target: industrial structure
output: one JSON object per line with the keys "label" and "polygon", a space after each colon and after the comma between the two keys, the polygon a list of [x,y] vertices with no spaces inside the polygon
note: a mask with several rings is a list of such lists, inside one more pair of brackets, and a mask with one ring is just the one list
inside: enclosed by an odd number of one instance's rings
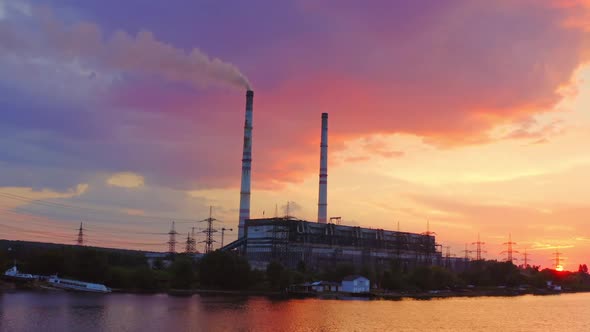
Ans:
{"label": "industrial structure", "polygon": [[238,238],[242,238],[244,233],[244,224],[245,220],[250,218],[250,205],[251,175],[252,153],[252,145],[253,101],[253,91],[248,90],[246,94],[246,106],[244,132],[241,181],[240,202],[238,233]]}
{"label": "industrial structure", "polygon": [[168,233],[169,237],[168,246],[168,253],[171,254],[175,254],[176,252],[176,243],[177,243],[176,239],[176,235],[178,234],[175,229],[175,222],[173,221],[171,225],[171,228],[169,232]]}
{"label": "industrial structure", "polygon": [[213,222],[218,220],[212,217],[212,206],[210,206],[209,214],[209,218],[200,221],[208,224],[203,232],[206,237],[204,241],[200,241],[205,244],[205,253],[209,253],[213,251],[213,243],[216,242],[213,238],[213,233],[217,233],[217,229],[213,228]]}
{"label": "industrial structure", "polygon": [[321,132],[320,157],[319,187],[318,204],[318,223],[327,223],[327,178],[328,176],[327,171],[328,163],[327,159],[328,151],[328,113],[322,113]]}
{"label": "industrial structure", "polygon": [[[340,225],[341,217],[328,219],[327,210],[328,144],[328,113],[322,113],[321,118],[320,165],[319,174],[318,213],[317,222],[299,220],[290,216],[258,219],[250,219],[250,194],[252,151],[252,119],[253,91],[246,91],[246,116],[244,130],[244,140],[242,160],[242,179],[241,183],[238,239],[222,248],[222,250],[237,250],[247,257],[252,267],[258,269],[265,269],[270,262],[276,261],[289,268],[294,268],[302,262],[306,267],[316,270],[337,264],[350,264],[356,267],[373,265],[387,267],[394,261],[399,262],[404,267],[420,265],[442,264],[442,254],[437,249],[434,233],[429,230],[425,233],[420,234],[352,226]],[[328,222],[337,219],[338,224]]]}
{"label": "industrial structure", "polygon": [[506,261],[513,263],[513,262],[515,259],[513,256],[514,253],[519,253],[519,252],[513,249],[513,245],[516,245],[516,243],[511,240],[511,234],[509,234],[509,241],[502,244],[506,246],[507,246],[507,250],[500,252],[503,254],[505,253],[507,256]]}
{"label": "industrial structure", "polygon": [[436,250],[434,236],[361,227],[312,222],[285,217],[281,218],[250,219],[245,221],[245,235],[242,241],[238,241],[242,248],[252,267],[258,269],[265,269],[268,263],[275,261],[289,268],[295,268],[301,261],[309,268],[315,270],[338,264],[349,264],[356,267],[371,266],[379,266],[388,267],[395,261],[401,263],[403,268],[421,265],[441,264],[441,253]]}
{"label": "industrial structure", "polygon": [[77,240],[76,242],[78,246],[83,246],[84,244],[84,230],[83,225],[81,222],[78,231],[78,235]]}

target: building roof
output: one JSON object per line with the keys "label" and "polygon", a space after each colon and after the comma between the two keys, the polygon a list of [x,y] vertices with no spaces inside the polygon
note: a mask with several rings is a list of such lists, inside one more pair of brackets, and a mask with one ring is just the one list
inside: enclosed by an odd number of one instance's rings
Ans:
{"label": "building roof", "polygon": [[337,282],[323,281],[317,281],[309,284],[311,286],[325,286],[323,285],[330,286],[338,286],[341,284]]}
{"label": "building roof", "polygon": [[351,276],[347,276],[343,278],[343,281],[353,281],[358,279],[361,278],[368,280],[369,279],[365,277],[360,275],[349,275]]}

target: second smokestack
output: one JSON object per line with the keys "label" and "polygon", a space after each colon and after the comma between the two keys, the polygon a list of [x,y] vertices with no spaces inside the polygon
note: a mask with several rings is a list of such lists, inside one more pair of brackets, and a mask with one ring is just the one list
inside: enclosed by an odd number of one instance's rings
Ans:
{"label": "second smokestack", "polygon": [[327,171],[328,164],[327,160],[328,150],[328,113],[322,113],[321,139],[320,164],[319,187],[318,212],[318,223],[327,223]]}

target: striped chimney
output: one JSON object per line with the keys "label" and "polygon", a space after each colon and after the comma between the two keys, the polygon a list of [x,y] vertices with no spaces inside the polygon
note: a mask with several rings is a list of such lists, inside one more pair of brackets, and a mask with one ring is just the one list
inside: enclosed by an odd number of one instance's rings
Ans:
{"label": "striped chimney", "polygon": [[244,137],[243,150],[241,183],[239,221],[238,230],[238,238],[242,238],[244,235],[244,224],[245,220],[250,218],[251,174],[252,152],[252,133],[253,111],[253,91],[248,90],[246,94],[246,110],[245,114]]}
{"label": "striped chimney", "polygon": [[319,186],[318,213],[318,223],[327,223],[327,170],[328,164],[327,160],[328,154],[328,113],[322,113],[321,141],[320,163]]}

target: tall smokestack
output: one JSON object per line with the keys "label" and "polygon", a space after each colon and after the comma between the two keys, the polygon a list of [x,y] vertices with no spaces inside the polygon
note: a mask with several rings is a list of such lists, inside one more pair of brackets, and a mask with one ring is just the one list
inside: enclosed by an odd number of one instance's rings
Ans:
{"label": "tall smokestack", "polygon": [[328,150],[328,113],[322,113],[321,141],[320,164],[319,187],[318,212],[318,223],[327,223],[327,168],[328,164],[327,160]]}
{"label": "tall smokestack", "polygon": [[252,90],[247,90],[246,97],[246,108],[245,117],[244,136],[241,180],[240,203],[238,234],[238,238],[242,238],[244,235],[244,224],[245,220],[250,218],[250,200],[251,178],[252,146],[252,133],[253,111],[253,98],[254,94]]}

